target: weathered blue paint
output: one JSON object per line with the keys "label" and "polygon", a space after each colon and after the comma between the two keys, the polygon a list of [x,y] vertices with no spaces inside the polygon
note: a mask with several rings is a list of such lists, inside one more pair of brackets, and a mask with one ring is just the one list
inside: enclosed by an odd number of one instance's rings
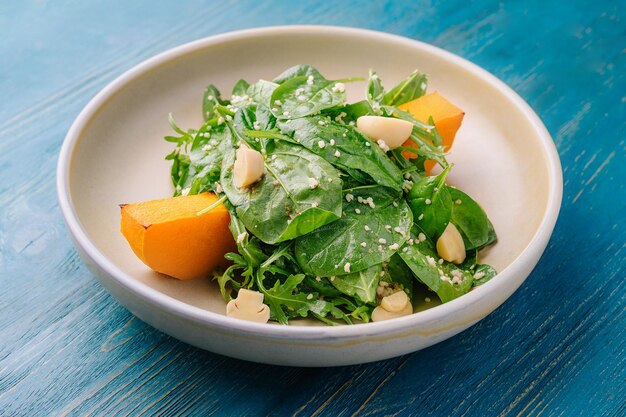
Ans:
{"label": "weathered blue paint", "polygon": [[[616,1],[433,2],[421,1],[266,2],[138,1],[80,2],[62,1],[0,2],[0,322],[0,415],[7,415],[243,415],[504,415],[626,415],[626,265],[624,217],[626,210],[625,169],[626,110],[626,27],[623,3]],[[221,32],[257,26],[298,23],[347,25],[382,30],[433,43],[476,62],[507,82],[533,106],[554,136],[564,168],[565,186],[561,216],[546,254],[522,288],[496,312],[464,333],[422,352],[374,364],[334,369],[283,368],[246,363],[197,350],[144,325],[121,307],[94,281],[73,250],[58,211],[54,187],[54,171],[58,150],[69,125],[88,100],[111,79],[149,56],[182,43]]]}

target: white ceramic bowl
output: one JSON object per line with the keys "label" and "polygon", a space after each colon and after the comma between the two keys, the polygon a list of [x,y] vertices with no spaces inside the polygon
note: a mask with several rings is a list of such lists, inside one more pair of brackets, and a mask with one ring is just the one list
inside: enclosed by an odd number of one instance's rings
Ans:
{"label": "white ceramic bowl", "polygon": [[[79,115],[67,135],[60,154],[57,185],[61,209],[77,249],[91,271],[117,300],[142,320],[187,343],[228,356],[272,364],[307,366],[334,366],[375,361],[419,350],[457,334],[486,316],[507,299],[527,277],[543,253],[557,219],[562,193],[562,174],[557,153],[547,130],[532,109],[503,82],[466,60],[430,45],[393,35],[351,28],[295,26],[248,30],[211,37],[171,49],[131,69],[102,90]],[[349,326],[311,326],[302,322],[287,326],[246,322],[224,317],[225,306],[214,284],[207,280],[182,282],[150,272],[133,254],[119,231],[119,204],[170,196],[169,163],[163,159],[172,147],[161,138],[170,132],[166,115],[172,111],[181,126],[194,127],[201,125],[201,98],[204,86],[213,82],[227,94],[236,79],[271,78],[291,65],[309,63],[330,78],[367,75],[368,68],[375,68],[387,86],[392,86],[418,67],[430,76],[429,91],[437,90],[467,112],[450,158],[456,165],[449,180],[473,196],[485,208],[497,230],[499,241],[481,259],[501,272],[495,279],[454,301],[430,308],[420,304],[417,314],[389,321]],[[350,100],[362,99],[364,84],[349,84]]]}

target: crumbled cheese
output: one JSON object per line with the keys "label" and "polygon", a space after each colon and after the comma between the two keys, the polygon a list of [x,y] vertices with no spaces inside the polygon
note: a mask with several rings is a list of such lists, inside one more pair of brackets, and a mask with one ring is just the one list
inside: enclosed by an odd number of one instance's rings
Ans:
{"label": "crumbled cheese", "polygon": [[307,85],[312,85],[314,82],[314,77],[311,75],[309,75],[307,79]]}
{"label": "crumbled cheese", "polygon": [[318,188],[319,182],[316,178],[309,178],[308,183],[309,181],[309,187],[312,189]]}
{"label": "crumbled cheese", "polygon": [[387,243],[386,239],[382,238],[381,238],[377,241],[382,244],[386,244]]}
{"label": "crumbled cheese", "polygon": [[333,139],[332,138],[329,142],[331,146],[334,146],[335,144],[335,140]]}
{"label": "crumbled cheese", "polygon": [[335,151],[334,156],[336,157],[340,157],[341,155],[340,151],[336,150],[338,151]]}
{"label": "crumbled cheese", "polygon": [[424,242],[426,239],[426,237],[424,233],[420,232],[418,235],[418,239],[420,242]]}
{"label": "crumbled cheese", "polygon": [[459,199],[457,199],[453,202],[457,205],[463,204],[461,203],[463,202]]}
{"label": "crumbled cheese", "polygon": [[483,272],[478,272],[474,274],[474,279],[480,279],[484,277],[485,275],[485,273]]}
{"label": "crumbled cheese", "polygon": [[318,205],[318,202],[315,202],[311,203],[311,206],[314,208],[318,207],[319,203]]}
{"label": "crumbled cheese", "polygon": [[386,225],[384,226],[387,231],[390,231],[392,227],[390,226],[392,225]]}
{"label": "crumbled cheese", "polygon": [[399,249],[399,244],[397,243],[395,243],[389,246],[390,251],[391,250],[395,250]]}
{"label": "crumbled cheese", "polygon": [[436,266],[436,262],[434,258],[430,256],[426,256],[427,261],[429,265],[434,267]]}
{"label": "crumbled cheese", "polygon": [[331,90],[334,92],[338,92],[341,93],[345,92],[345,85],[342,83],[336,83],[332,88]]}
{"label": "crumbled cheese", "polygon": [[378,146],[386,152],[388,152],[390,149],[384,140],[380,139],[377,142]]}
{"label": "crumbled cheese", "polygon": [[426,200],[425,198],[425,203],[426,205],[430,205],[432,202],[431,200],[427,198]]}
{"label": "crumbled cheese", "polygon": [[349,202],[353,201],[354,197],[354,195],[350,193],[349,193],[345,195],[345,198],[347,202]]}
{"label": "crumbled cheese", "polygon": [[359,244],[363,247],[366,247],[367,245],[367,243],[365,242],[361,242],[361,244]]}
{"label": "crumbled cheese", "polygon": [[299,95],[298,97],[297,95],[297,100],[302,102],[307,100],[307,97],[303,95]]}
{"label": "crumbled cheese", "polygon": [[313,298],[313,294],[308,294],[306,298],[308,300],[314,299]]}
{"label": "crumbled cheese", "polygon": [[350,271],[350,263],[346,263],[344,266],[344,272],[349,273]]}
{"label": "crumbled cheese", "polygon": [[282,103],[280,100],[275,100],[274,104],[279,107],[283,104]]}
{"label": "crumbled cheese", "polygon": [[318,147],[323,149],[323,147],[324,149],[326,145],[325,141],[321,140],[319,141],[318,142]]}
{"label": "crumbled cheese", "polygon": [[365,225],[364,228],[365,231],[371,231],[371,228],[367,225]]}
{"label": "crumbled cheese", "polygon": [[361,210],[358,208],[356,208],[355,211],[356,214],[361,214]]}
{"label": "crumbled cheese", "polygon": [[422,213],[418,216],[418,220],[422,220],[424,218],[424,214]]}

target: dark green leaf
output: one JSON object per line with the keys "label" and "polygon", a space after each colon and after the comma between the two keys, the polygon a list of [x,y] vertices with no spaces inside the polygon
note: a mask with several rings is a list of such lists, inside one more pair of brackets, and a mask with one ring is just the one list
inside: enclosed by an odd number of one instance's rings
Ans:
{"label": "dark green leaf", "polygon": [[376,305],[376,290],[381,277],[381,264],[377,264],[363,270],[356,272],[339,276],[332,277],[330,281],[332,285],[344,294],[355,298],[362,303]]}
{"label": "dark green leaf", "polygon": [[257,284],[259,288],[264,295],[264,302],[269,305],[271,313],[271,317],[282,324],[287,324],[289,316],[294,316],[307,317],[309,313],[323,317],[325,317],[329,314],[336,318],[347,318],[344,312],[339,309],[331,302],[318,299],[318,294],[314,293],[304,294],[306,293],[296,292],[297,288],[304,278],[304,274],[290,275],[284,282],[276,281],[273,287],[266,288],[264,284],[264,273],[260,270],[257,274]]}
{"label": "dark green leaf", "polygon": [[287,80],[281,84],[273,91],[270,102],[270,106],[273,114],[279,119],[294,119],[318,113],[326,109],[343,104],[346,98],[344,83],[328,80],[318,75],[302,75]]}
{"label": "dark green leaf", "polygon": [[494,228],[483,209],[472,199],[466,194],[456,188],[448,187],[449,194],[452,202],[451,209],[451,220],[458,229],[462,236],[465,244],[466,251],[482,248],[496,241],[497,239]]}
{"label": "dark green leaf", "polygon": [[317,78],[323,78],[323,77],[318,70],[308,65],[298,65],[287,69],[281,74],[272,81],[277,84],[281,84],[293,78],[298,77],[305,76],[307,77],[311,75]]}
{"label": "dark green leaf", "polygon": [[221,94],[215,85],[211,84],[205,89],[203,97],[203,117],[206,122],[214,117],[215,118],[214,107],[219,104],[225,105],[229,102],[221,99]]}
{"label": "dark green leaf", "polygon": [[443,232],[450,221],[452,200],[449,193],[448,188],[445,184],[445,180],[450,168],[446,168],[443,172],[435,177],[424,177],[413,185],[407,196],[407,201],[413,213],[414,220],[430,239],[436,240]]}
{"label": "dark green leaf", "polygon": [[[381,263],[391,257],[406,240],[412,223],[412,218],[410,210],[403,199],[398,199],[395,191],[379,186],[364,186],[348,191],[342,219],[320,228],[311,233],[296,240],[295,255],[304,272],[316,276],[336,276],[359,271]],[[371,202],[371,206],[366,202]]]}
{"label": "dark green leaf", "polygon": [[380,280],[392,283],[397,283],[408,295],[412,301],[413,295],[413,287],[414,277],[411,270],[402,259],[398,253],[395,253],[383,266],[384,274]]}
{"label": "dark green leaf", "polygon": [[269,108],[270,104],[270,100],[273,92],[279,84],[264,80],[260,80],[255,83],[250,85],[247,91],[247,95],[255,102]]}
{"label": "dark green leaf", "polygon": [[468,272],[458,267],[451,263],[440,260],[430,239],[420,239],[418,230],[412,232],[412,238],[413,245],[406,244],[399,253],[400,256],[411,270],[418,280],[427,286],[438,295],[442,302],[447,302],[460,296],[467,293],[471,289],[473,280],[472,275]]}
{"label": "dark green leaf", "polygon": [[250,86],[248,82],[242,79],[241,79],[237,81],[233,87],[231,96],[238,96],[240,97],[246,95],[249,87]]}
{"label": "dark green leaf", "polygon": [[326,118],[321,116],[313,116],[285,122],[279,122],[278,126],[284,133],[292,135],[296,141],[334,165],[345,170],[356,179],[362,182],[379,184],[396,190],[400,192],[402,188],[402,182],[401,173],[393,162],[388,158],[383,150],[376,144],[353,127],[330,121]]}
{"label": "dark green leaf", "polygon": [[338,171],[323,159],[303,148],[283,141],[269,142],[265,159],[265,170],[263,178],[248,189],[238,189],[233,185],[232,172],[236,152],[232,151],[224,158],[221,184],[230,201],[236,208],[237,214],[249,230],[262,241],[272,244],[301,236],[337,219],[341,216],[341,182]]}

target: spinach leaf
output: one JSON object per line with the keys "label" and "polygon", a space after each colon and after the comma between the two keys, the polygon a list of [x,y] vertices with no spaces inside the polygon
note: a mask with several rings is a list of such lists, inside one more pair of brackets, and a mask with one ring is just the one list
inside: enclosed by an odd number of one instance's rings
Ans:
{"label": "spinach leaf", "polygon": [[474,250],[469,252],[468,253],[466,259],[459,267],[468,271],[473,274],[474,281],[473,282],[473,287],[482,285],[496,276],[497,272],[494,268],[489,265],[485,264],[478,264],[478,250]]}
{"label": "spinach leaf", "polygon": [[272,81],[277,84],[281,84],[293,78],[304,76],[313,76],[317,78],[324,78],[317,69],[308,65],[297,65],[287,69]]}
{"label": "spinach leaf", "polygon": [[269,108],[270,104],[270,100],[273,92],[279,84],[264,80],[260,80],[255,83],[250,85],[247,90],[248,97],[258,104],[261,104]]}
{"label": "spinach leaf", "polygon": [[322,157],[334,165],[346,171],[354,178],[361,182],[368,183],[374,182],[380,185],[388,187],[400,192],[402,188],[402,178],[399,170],[380,147],[353,127],[330,121],[326,118],[321,116],[313,116],[284,122],[278,122],[278,126],[283,133],[293,135],[294,139],[311,151]]}
{"label": "spinach leaf", "polygon": [[211,84],[205,90],[203,96],[203,102],[202,106],[203,114],[203,119],[207,121],[215,117],[214,107],[219,104],[224,105],[230,104],[227,100],[222,100],[220,92],[215,85]]}
{"label": "spinach leaf", "polygon": [[248,82],[242,79],[241,79],[237,81],[233,87],[231,96],[238,96],[240,97],[246,95],[249,87],[250,86]]}
{"label": "spinach leaf", "polygon": [[411,240],[403,247],[399,253],[400,256],[411,270],[418,280],[426,285],[439,296],[442,302],[446,302],[456,298],[466,293],[472,288],[473,278],[471,273],[451,263],[441,260],[436,253],[433,242],[430,239],[422,237],[420,240],[419,228],[413,228]]}
{"label": "spinach leaf", "polygon": [[304,279],[302,285],[301,290],[308,292],[316,292],[325,297],[334,297],[343,296],[342,292],[337,289],[333,286],[328,278],[324,277],[314,277],[307,275]]}
{"label": "spinach leaf", "polygon": [[385,95],[383,100],[385,105],[396,106],[400,105],[418,98],[425,94],[427,86],[427,75],[415,70],[409,77],[397,85],[386,94]]}
{"label": "spinach leaf", "polygon": [[337,276],[360,271],[389,259],[407,239],[412,222],[411,212],[403,199],[399,199],[396,192],[384,187],[374,185],[359,187],[345,192],[346,202],[341,219],[318,229],[309,234],[296,239],[295,250],[295,257],[304,272],[316,276]]}
{"label": "spinach leaf", "polygon": [[498,272],[494,268],[489,265],[485,264],[477,264],[473,270],[474,276],[473,274],[474,279],[473,286],[479,286],[484,284],[496,276]]}
{"label": "spinach leaf", "polygon": [[334,121],[341,124],[348,124],[353,126],[358,118],[365,115],[374,115],[376,114],[367,100],[363,100],[358,102],[324,110],[322,114],[328,116]]}
{"label": "spinach leaf", "polygon": [[445,180],[450,168],[448,167],[438,175],[434,177],[425,177],[414,183],[407,196],[407,201],[412,212],[415,221],[428,237],[434,241],[441,235],[450,221],[452,201],[448,188],[445,184]]}
{"label": "spinach leaf", "polygon": [[343,104],[346,100],[345,87],[343,83],[326,79],[317,73],[315,74],[296,76],[285,81],[281,84],[273,91],[270,102],[272,113],[279,119],[295,119],[318,113],[323,110]]}
{"label": "spinach leaf", "polygon": [[414,277],[411,270],[402,259],[398,253],[395,253],[387,262],[383,264],[384,275],[382,275],[381,281],[392,283],[397,283],[408,295],[412,301],[413,295],[413,287]]}
{"label": "spinach leaf", "polygon": [[282,141],[269,141],[265,150],[264,175],[261,180],[247,189],[239,189],[233,185],[232,172],[236,154],[233,149],[224,157],[221,184],[229,200],[236,208],[237,215],[251,232],[264,242],[273,244],[298,237],[336,220],[341,216],[341,182],[338,171],[326,161],[302,147]]}
{"label": "spinach leaf", "polygon": [[366,269],[360,271],[339,276],[332,277],[330,281],[333,286],[344,294],[353,297],[362,303],[376,305],[376,290],[381,277],[381,264],[377,264]]}
{"label": "spinach leaf", "polygon": [[480,205],[463,192],[455,188],[448,187],[448,191],[452,202],[451,209],[451,220],[458,229],[462,236],[465,244],[466,251],[482,248],[496,241],[497,237],[493,226],[486,214]]}

